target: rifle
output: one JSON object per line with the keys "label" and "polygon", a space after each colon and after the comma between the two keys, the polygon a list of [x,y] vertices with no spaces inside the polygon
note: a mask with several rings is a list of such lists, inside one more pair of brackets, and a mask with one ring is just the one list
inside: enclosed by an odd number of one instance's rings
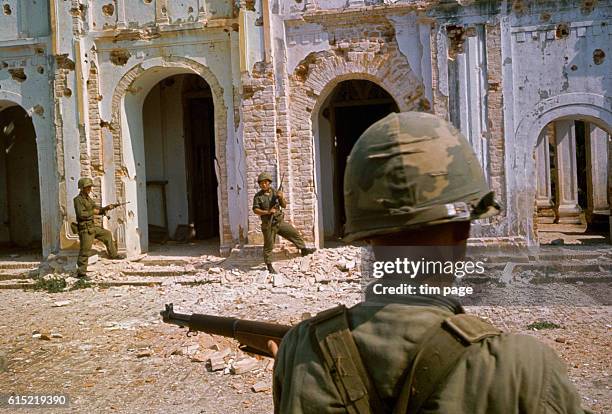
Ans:
{"label": "rifle", "polygon": [[271,200],[272,208],[277,208],[278,210],[276,214],[275,212],[271,219],[271,225],[274,226],[278,223],[280,215],[282,212],[280,210],[280,201],[276,193],[279,191],[282,191],[283,187],[284,176],[284,172],[281,176],[281,180],[278,187]]}
{"label": "rifle", "polygon": [[173,303],[165,304],[165,310],[160,312],[163,322],[177,325],[181,327],[188,327],[187,336],[191,334],[196,335],[200,332],[234,338],[240,342],[240,349],[243,351],[261,355],[273,358],[273,355],[269,352],[267,344],[270,339],[280,346],[283,336],[291,329],[291,326],[228,317],[224,317],[202,314],[181,314],[173,312]]}
{"label": "rifle", "polygon": [[107,214],[109,209],[110,210],[111,210],[116,208],[130,203],[130,201],[126,201],[128,202],[118,203],[112,203],[108,205],[103,208],[105,217],[110,220],[110,216]]}

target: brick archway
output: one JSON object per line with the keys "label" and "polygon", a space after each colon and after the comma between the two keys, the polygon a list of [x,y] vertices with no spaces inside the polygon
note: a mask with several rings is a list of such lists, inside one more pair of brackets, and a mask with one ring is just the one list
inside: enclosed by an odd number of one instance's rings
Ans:
{"label": "brick archway", "polygon": [[297,148],[298,157],[291,154],[281,158],[282,167],[292,172],[290,188],[313,193],[314,197],[291,197],[293,201],[292,212],[299,212],[301,221],[313,227],[302,229],[311,240],[320,242],[315,185],[315,164],[313,120],[328,96],[340,82],[348,80],[368,80],[383,88],[395,101],[400,111],[421,110],[430,110],[431,104],[425,97],[423,83],[416,77],[407,60],[401,53],[395,40],[387,39],[384,43],[371,41],[366,49],[361,43],[340,43],[332,50],[311,53],[299,64],[289,78],[291,87],[290,126],[291,133],[288,139],[288,148]]}
{"label": "brick archway", "polygon": [[[152,59],[134,66],[127,72],[123,76],[116,86],[112,99],[112,119],[109,128],[111,132],[113,145],[114,185],[115,198],[119,202],[129,201],[124,179],[128,176],[124,155],[126,134],[129,140],[129,131],[125,131],[125,102],[126,94],[133,94],[144,98],[153,85],[166,77],[182,73],[193,73],[202,77],[210,87],[213,97],[215,123],[214,127],[218,186],[217,193],[219,204],[220,220],[219,233],[221,246],[231,240],[227,191],[226,143],[227,139],[227,109],[223,95],[223,90],[216,77],[209,68],[193,60],[180,57],[163,57]],[[117,238],[120,248],[125,248],[125,239],[130,236],[126,232],[126,224],[128,217],[128,211],[124,210],[117,226]],[[139,86],[140,80],[144,85]]]}

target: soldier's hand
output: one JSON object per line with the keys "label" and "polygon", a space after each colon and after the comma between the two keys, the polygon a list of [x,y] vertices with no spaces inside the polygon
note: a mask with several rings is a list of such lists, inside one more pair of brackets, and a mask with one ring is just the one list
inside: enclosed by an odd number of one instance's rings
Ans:
{"label": "soldier's hand", "polygon": [[278,345],[273,340],[269,340],[267,343],[267,347],[269,352],[273,355],[273,358],[275,358],[277,354],[278,350]]}
{"label": "soldier's hand", "polygon": [[275,214],[277,212],[276,208],[273,207],[269,209],[268,212],[270,214]]}
{"label": "soldier's hand", "polygon": [[284,198],[284,194],[283,191],[277,191],[277,193],[276,194],[278,198],[282,199]]}

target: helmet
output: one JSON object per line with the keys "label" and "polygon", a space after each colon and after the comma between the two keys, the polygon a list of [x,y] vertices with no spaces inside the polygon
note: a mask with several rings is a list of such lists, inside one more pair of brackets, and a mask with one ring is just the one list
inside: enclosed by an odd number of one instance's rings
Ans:
{"label": "helmet", "polygon": [[486,183],[482,169],[469,143],[450,123],[434,115],[420,112],[392,113],[369,127],[356,142],[348,158],[344,178],[344,192],[346,219],[344,240],[348,242],[355,240],[448,222],[472,220],[496,215],[500,209]]}
{"label": "helmet", "polygon": [[93,182],[91,178],[87,177],[83,177],[85,178],[80,178],[78,181],[78,188],[81,189],[82,189],[89,186],[93,186]]}
{"label": "helmet", "polygon": [[263,172],[258,175],[257,182],[259,183],[265,180],[272,182],[272,178],[270,174],[266,172]]}

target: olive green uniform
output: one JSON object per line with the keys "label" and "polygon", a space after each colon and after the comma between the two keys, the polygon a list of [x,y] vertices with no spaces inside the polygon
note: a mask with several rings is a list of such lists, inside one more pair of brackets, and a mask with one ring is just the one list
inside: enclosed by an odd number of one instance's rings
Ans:
{"label": "olive green uniform", "polygon": [[[260,216],[261,220],[261,228],[264,238],[263,254],[265,263],[271,263],[271,257],[274,246],[275,240],[277,234],[293,243],[300,249],[304,249],[306,246],[302,237],[296,229],[291,224],[284,222],[282,213],[277,213],[276,222],[272,225],[272,215],[268,215]],[[275,190],[271,189],[267,192],[261,190],[255,194],[253,201],[253,209],[269,210],[272,206],[272,200],[275,194]]]}
{"label": "olive green uniform", "polygon": [[[472,349],[461,357],[449,375],[424,404],[420,413],[478,414],[537,413],[561,413],[576,414],[588,412],[580,408],[580,397],[568,377],[563,363],[551,349],[529,336],[510,334],[501,334],[472,345]],[[455,301],[442,297],[409,296],[396,301],[361,303],[348,310],[349,325],[362,360],[379,396],[390,413],[401,390],[407,371],[411,366],[419,345],[430,328],[457,312]],[[274,399],[275,413],[308,414],[347,413],[331,376],[323,366],[308,321],[304,321],[286,334],[277,355],[274,371]]]}
{"label": "olive green uniform", "polygon": [[100,206],[96,205],[94,201],[89,197],[80,193],[73,200],[77,220],[80,245],[79,255],[77,260],[78,274],[82,275],[86,274],[88,261],[88,258],[91,254],[91,248],[95,239],[102,241],[106,247],[109,257],[114,258],[117,256],[117,251],[110,231],[104,229],[94,224],[94,209],[103,210]]}

